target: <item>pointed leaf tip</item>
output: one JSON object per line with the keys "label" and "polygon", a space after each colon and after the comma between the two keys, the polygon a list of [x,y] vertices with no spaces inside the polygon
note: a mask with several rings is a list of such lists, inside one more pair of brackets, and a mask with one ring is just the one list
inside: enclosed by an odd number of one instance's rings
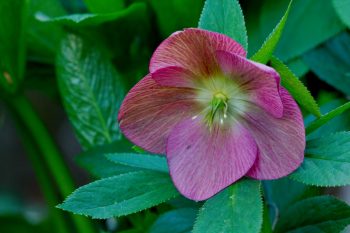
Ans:
{"label": "pointed leaf tip", "polygon": [[293,0],[291,0],[289,4],[285,13],[279,22],[267,38],[260,49],[250,58],[255,61],[260,63],[265,64],[271,59],[273,53],[276,48],[279,41],[282,35],[283,30],[287,21],[288,16],[293,2]]}

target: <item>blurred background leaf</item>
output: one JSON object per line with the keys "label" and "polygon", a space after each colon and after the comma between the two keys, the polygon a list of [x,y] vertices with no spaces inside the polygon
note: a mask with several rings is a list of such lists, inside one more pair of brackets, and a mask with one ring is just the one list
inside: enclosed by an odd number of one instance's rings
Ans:
{"label": "blurred background leaf", "polygon": [[170,233],[168,232],[177,233],[190,233],[191,231],[197,215],[197,210],[195,209],[187,208],[183,208],[181,209],[173,210],[165,213],[159,217],[151,227],[149,231],[149,233]]}
{"label": "blurred background leaf", "polygon": [[115,12],[120,10],[124,8],[125,5],[124,0],[106,0],[102,1],[98,0],[84,0],[84,2],[89,10],[90,11],[93,13],[97,13],[97,14],[101,13],[102,14]]}
{"label": "blurred background leaf", "polygon": [[303,55],[303,60],[318,77],[327,83],[345,94],[345,95],[350,96],[350,34],[347,32],[343,32],[320,46],[308,52]]}
{"label": "blurred background leaf", "polygon": [[[303,53],[313,48],[345,29],[345,25],[341,23],[332,5],[332,1],[322,1],[322,5],[319,0],[295,0],[292,5],[290,13],[281,39],[277,47],[275,55],[283,61],[288,61],[299,56]],[[263,41],[272,30],[282,16],[289,3],[289,0],[267,0],[257,4],[253,2],[248,6],[257,8],[257,14],[248,14],[248,17],[255,17],[255,20],[247,20],[251,22],[250,27],[248,25],[248,31],[250,51],[252,52],[257,51]],[[258,34],[259,36],[249,36],[252,32],[254,35]],[[322,17],[319,16],[320,12],[322,12]]]}
{"label": "blurred background leaf", "polygon": [[190,0],[192,1],[184,0],[168,0],[164,1],[154,0],[150,0],[150,3],[155,12],[156,20],[160,33],[163,38],[167,37],[174,32],[178,30],[182,30],[184,28],[193,27],[197,27],[197,23],[204,4],[204,0]]}

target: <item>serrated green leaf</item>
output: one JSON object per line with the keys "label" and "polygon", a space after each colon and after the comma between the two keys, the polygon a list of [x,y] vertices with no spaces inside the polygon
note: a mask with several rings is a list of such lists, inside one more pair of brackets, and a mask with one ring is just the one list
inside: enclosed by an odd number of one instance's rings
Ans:
{"label": "serrated green leaf", "polygon": [[75,191],[61,204],[58,207],[64,210],[98,219],[103,219],[122,216],[138,212],[157,205],[179,195],[172,182],[169,175],[163,173],[148,171],[141,171],[139,172],[134,172],[111,177],[96,181],[81,187]]}
{"label": "serrated green leaf", "polygon": [[104,57],[100,50],[73,34],[69,34],[63,41],[61,45],[61,49],[56,61],[58,82],[61,95],[63,99],[64,105],[70,120],[74,127],[77,136],[84,149],[99,145],[108,144],[116,140],[120,139],[121,135],[117,121],[118,110],[124,95],[124,88],[121,80],[121,76],[117,73],[110,61]]}
{"label": "serrated green leaf", "polygon": [[263,215],[263,208],[260,187],[260,182],[255,180],[242,180],[230,186],[213,197],[206,201],[202,208],[200,210],[196,222],[194,226],[193,233],[233,232],[238,233],[259,233],[261,228]]}
{"label": "serrated green leaf", "polygon": [[282,86],[286,88],[298,103],[308,111],[314,115],[318,117],[322,116],[321,115],[319,107],[309,91],[308,90],[298,78],[294,75],[292,71],[277,58],[272,56],[271,61],[271,66],[280,74]]}
{"label": "serrated green leaf", "polygon": [[248,50],[248,41],[246,28],[243,13],[238,0],[206,0],[200,19],[198,27],[204,29],[224,34],[230,37],[235,40],[243,46],[246,51]]}
{"label": "serrated green leaf", "polygon": [[346,95],[350,95],[350,35],[348,32],[344,32],[335,37],[328,41],[323,45],[315,49],[308,52],[303,55],[303,60],[310,68],[319,78],[335,88],[342,92]]}
{"label": "serrated green leaf", "polygon": [[168,173],[169,172],[167,162],[165,157],[159,157],[161,156],[143,154],[127,153],[116,153],[114,154],[108,154],[106,155],[107,159],[117,164],[128,166],[136,168],[152,170],[162,172]]}
{"label": "serrated green leaf", "polygon": [[281,215],[274,232],[277,233],[340,233],[346,226],[350,224],[350,207],[345,203],[331,196],[319,196],[302,200],[289,207],[285,213]]}
{"label": "serrated green leaf", "polygon": [[348,102],[331,111],[319,118],[310,123],[306,128],[306,134],[310,134],[311,133],[320,127],[325,124],[329,121],[338,116],[347,110],[350,109],[350,102]]}
{"label": "serrated green leaf", "polygon": [[251,58],[251,59],[260,63],[266,64],[270,59],[272,55],[275,50],[280,39],[288,17],[293,0],[291,0],[284,15],[265,41],[261,47]]}
{"label": "serrated green leaf", "polygon": [[337,14],[344,24],[348,26],[350,29],[350,13],[349,15],[350,9],[350,0],[333,0],[333,4],[334,8],[337,13]]}
{"label": "serrated green leaf", "polygon": [[148,233],[190,233],[196,218],[197,211],[196,209],[188,208],[181,208],[183,209],[178,209],[167,212],[161,215],[151,227]]}
{"label": "serrated green leaf", "polygon": [[12,0],[10,1],[0,1],[0,74],[0,87],[4,90],[12,93],[16,91],[20,82],[23,78],[25,63],[25,34],[26,26],[25,24],[27,16],[27,0]]}
{"label": "serrated green leaf", "polygon": [[56,23],[64,25],[77,26],[92,26],[101,24],[106,22],[118,20],[140,11],[144,10],[146,6],[142,3],[134,3],[127,8],[116,12],[104,14],[94,14],[90,13],[80,14],[75,14],[63,16],[52,18],[48,16],[41,12],[36,13],[36,19],[42,22]]}
{"label": "serrated green leaf", "polygon": [[84,2],[89,10],[93,13],[97,13],[98,14],[103,13],[101,14],[108,13],[112,13],[119,10],[123,9],[125,5],[123,0],[102,0],[104,1],[96,0],[84,0]]}
{"label": "serrated green leaf", "polygon": [[307,142],[307,146],[305,159],[302,165],[295,171],[289,177],[295,180],[309,185],[326,186],[342,186],[350,184],[350,132],[341,132],[321,137],[323,138],[314,139]]}
{"label": "serrated green leaf", "polygon": [[156,19],[160,33],[161,33],[162,37],[167,37],[174,32],[179,30],[183,30],[183,28],[196,27],[201,11],[203,6],[204,0],[190,0],[192,1],[184,0],[168,0],[164,1],[154,0],[148,0],[155,13]]}
{"label": "serrated green leaf", "polygon": [[86,170],[90,172],[94,177],[99,178],[104,178],[137,171],[137,168],[114,163],[108,160],[105,156],[106,154],[111,153],[121,152],[128,153],[132,152],[131,148],[132,144],[126,140],[120,140],[122,141],[117,141],[111,144],[100,146],[95,147],[84,152],[78,155],[76,159],[78,164]]}

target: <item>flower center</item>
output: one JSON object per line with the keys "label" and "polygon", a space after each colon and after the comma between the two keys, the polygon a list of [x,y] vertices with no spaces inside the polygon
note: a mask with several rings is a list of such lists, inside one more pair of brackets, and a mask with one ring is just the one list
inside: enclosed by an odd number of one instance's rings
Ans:
{"label": "flower center", "polygon": [[228,102],[229,98],[222,92],[220,91],[215,93],[214,94],[211,103],[210,109],[206,116],[206,119],[209,126],[212,126],[215,120],[215,116],[218,116],[220,120],[221,123],[223,123],[223,118],[227,118]]}
{"label": "flower center", "polygon": [[212,129],[214,125],[219,127],[223,129],[231,127],[238,118],[246,111],[247,107],[247,97],[245,93],[237,83],[230,77],[223,75],[219,75],[206,78],[199,80],[196,84],[197,91],[196,94],[196,98],[198,105],[198,114],[192,117],[192,119],[196,119],[200,115],[204,122],[208,127],[210,129]]}

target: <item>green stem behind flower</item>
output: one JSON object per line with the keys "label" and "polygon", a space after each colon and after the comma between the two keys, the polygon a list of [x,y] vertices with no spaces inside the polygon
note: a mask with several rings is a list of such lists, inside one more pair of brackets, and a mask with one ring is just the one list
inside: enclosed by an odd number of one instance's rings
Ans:
{"label": "green stem behind flower", "polygon": [[[75,189],[73,180],[63,160],[63,158],[55,144],[50,135],[37,114],[27,99],[24,96],[20,95],[11,98],[8,101],[11,107],[12,107],[16,114],[27,129],[41,154],[43,158],[57,184],[60,192],[63,197],[70,195]],[[81,216],[72,215],[73,222],[74,222],[79,233],[94,233],[95,231],[93,226],[91,222],[87,219]]]}
{"label": "green stem behind flower", "polygon": [[[16,124],[18,133],[21,139],[21,141],[26,150],[28,157],[31,162],[35,172],[38,183],[39,183],[49,209],[49,216],[52,216],[54,226],[58,233],[70,233],[70,229],[64,217],[63,212],[54,206],[59,202],[59,198],[56,193],[52,185],[52,181],[48,175],[48,171],[43,162],[39,157],[40,153],[35,145],[35,144],[31,138],[30,133],[26,130],[21,121],[17,119]],[[18,118],[15,115],[14,118]]]}

